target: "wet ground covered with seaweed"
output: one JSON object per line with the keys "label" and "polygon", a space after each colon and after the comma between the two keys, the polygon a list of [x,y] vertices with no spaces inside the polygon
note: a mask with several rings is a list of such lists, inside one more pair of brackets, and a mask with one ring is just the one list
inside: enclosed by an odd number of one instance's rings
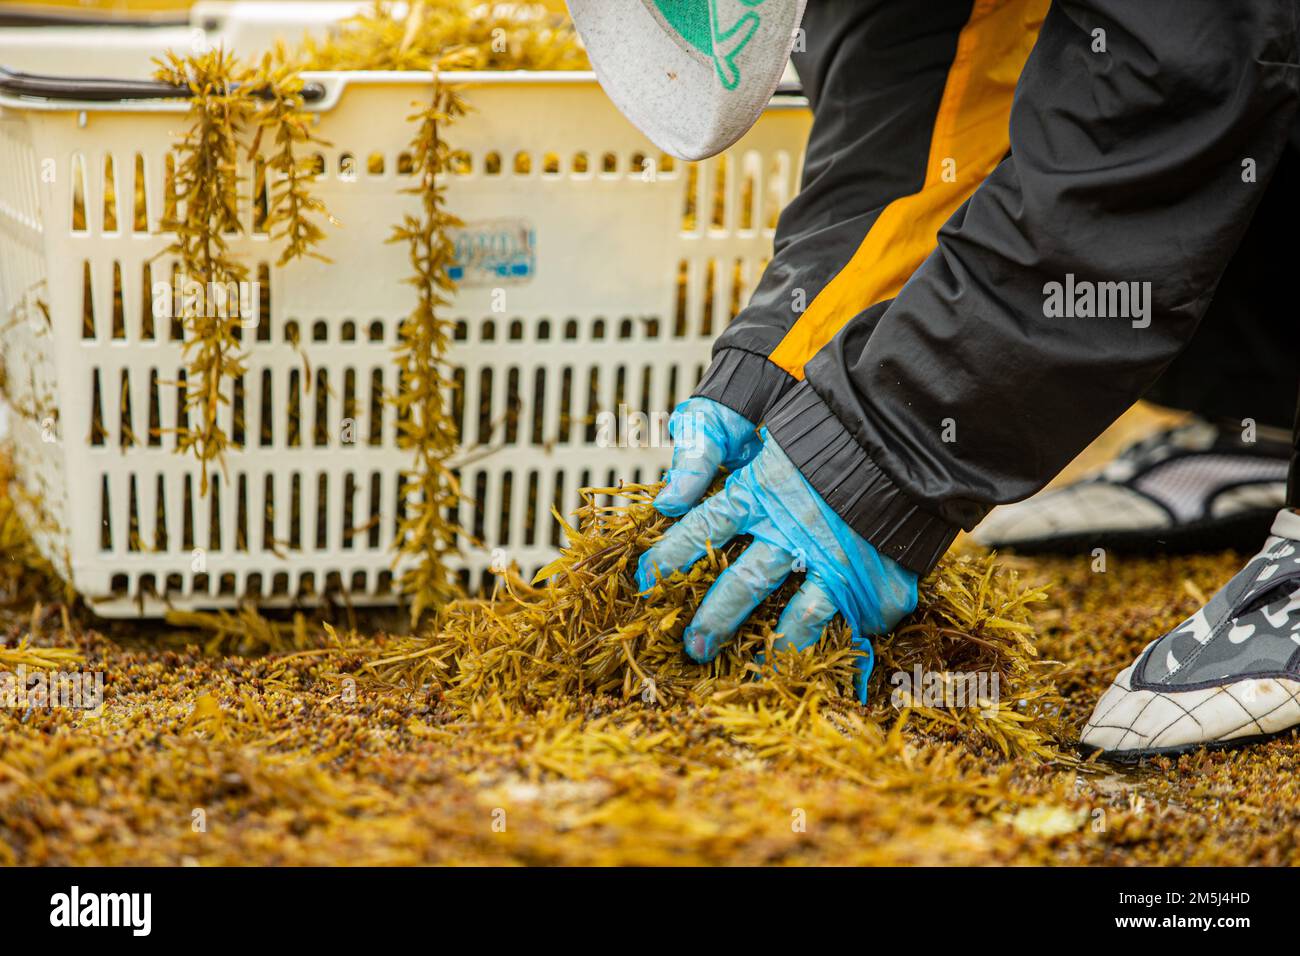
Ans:
{"label": "wet ground covered with seaweed", "polygon": [[[683,615],[728,557],[716,553],[696,572],[637,599],[625,574],[630,557],[662,528],[634,489],[630,509],[589,511],[551,590],[514,582],[495,604],[458,604],[413,634],[394,615],[355,619],[343,612],[269,621],[252,615],[184,617],[170,626],[106,624],[61,603],[58,589],[42,580],[6,501],[0,499],[0,669],[101,671],[105,698],[99,713],[49,706],[0,707],[0,863],[53,864],[1284,864],[1300,859],[1300,742],[1290,735],[1249,749],[1196,754],[1121,771],[1083,760],[1072,744],[1109,679],[1149,641],[1189,613],[1240,566],[1235,554],[1142,560],[1112,556],[1100,574],[1090,560],[964,557],[948,560],[925,588],[921,612],[879,648],[872,702],[861,708],[847,695],[854,655],[842,633],[831,633],[814,654],[784,656],[771,649],[772,611],[713,666],[699,669],[678,652]],[[889,675],[928,669],[996,671],[1002,698],[951,710],[891,693]]]}

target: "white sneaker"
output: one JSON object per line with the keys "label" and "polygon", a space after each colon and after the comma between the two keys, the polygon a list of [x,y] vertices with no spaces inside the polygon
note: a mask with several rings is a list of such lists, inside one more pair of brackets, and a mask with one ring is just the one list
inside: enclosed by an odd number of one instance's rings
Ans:
{"label": "white sneaker", "polygon": [[1157,754],[1173,754],[1200,747],[1238,744],[1271,736],[1300,725],[1300,512],[1284,510],[1277,514],[1265,547],[1199,611],[1176,628],[1149,644],[1135,663],[1121,671],[1099,701],[1079,740],[1084,747],[1102,750],[1109,759],[1129,761]]}
{"label": "white sneaker", "polygon": [[1242,443],[1236,434],[1200,420],[1159,432],[1130,446],[1098,473],[1072,484],[1044,491],[1027,500],[995,509],[971,534],[975,541],[987,547],[1030,553],[1082,553],[1099,547],[1120,552],[1177,552],[1226,549],[1251,550],[1267,533],[1275,512],[1284,505],[1290,447],[1285,443],[1261,440],[1251,444]]}

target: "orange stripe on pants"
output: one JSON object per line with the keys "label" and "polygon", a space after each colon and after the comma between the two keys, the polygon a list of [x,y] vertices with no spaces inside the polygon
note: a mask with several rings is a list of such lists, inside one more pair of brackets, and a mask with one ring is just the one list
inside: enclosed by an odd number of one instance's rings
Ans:
{"label": "orange stripe on pants", "polygon": [[975,0],[970,19],[962,29],[935,119],[924,183],[918,192],[897,199],[884,208],[850,261],[814,300],[768,358],[800,380],[805,365],[849,320],[874,304],[894,298],[936,245],[937,231],[1001,161],[1009,149],[1009,115],[1016,83],[1035,41],[1050,0]]}

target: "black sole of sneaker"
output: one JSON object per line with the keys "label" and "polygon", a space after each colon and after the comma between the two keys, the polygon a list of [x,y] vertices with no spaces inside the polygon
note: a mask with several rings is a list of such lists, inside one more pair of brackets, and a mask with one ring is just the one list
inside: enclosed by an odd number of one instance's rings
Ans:
{"label": "black sole of sneaker", "polygon": [[1260,734],[1223,741],[1214,741],[1202,743],[1195,743],[1136,751],[1122,751],[1116,752],[1106,751],[1095,746],[1081,743],[1077,744],[1078,749],[1086,755],[1099,752],[1100,759],[1112,764],[1127,766],[1134,766],[1157,757],[1175,757],[1201,750],[1214,751],[1235,749],[1276,739],[1296,732],[1300,727],[1290,727],[1279,731],[1267,734]]}
{"label": "black sole of sneaker", "polygon": [[1212,519],[1179,525],[1157,531],[1105,531],[1048,537],[995,546],[995,550],[1027,555],[1065,555],[1088,554],[1098,547],[1114,553],[1139,555],[1180,554],[1232,550],[1252,553],[1258,550],[1271,529],[1277,510],[1253,511],[1222,519]]}

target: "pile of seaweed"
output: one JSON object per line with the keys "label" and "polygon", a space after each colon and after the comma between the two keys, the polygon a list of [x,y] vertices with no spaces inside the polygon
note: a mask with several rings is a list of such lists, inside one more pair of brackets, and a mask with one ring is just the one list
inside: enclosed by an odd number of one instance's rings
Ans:
{"label": "pile of seaweed", "polygon": [[[540,587],[507,573],[493,600],[455,601],[425,631],[377,649],[365,672],[395,685],[434,689],[445,708],[453,714],[532,712],[557,699],[703,708],[704,717],[769,753],[799,745],[784,736],[831,721],[860,738],[880,739],[902,713],[935,735],[965,740],[969,747],[1060,760],[1062,703],[1052,683],[1061,665],[1040,659],[1033,641],[1032,610],[1046,598],[1042,589],[1022,586],[1016,574],[989,557],[947,557],[921,587],[919,610],[889,638],[881,640],[866,710],[856,704],[851,684],[860,652],[851,647],[847,627],[837,618],[818,645],[804,652],[774,650],[775,626],[783,604],[798,586],[797,575],[761,607],[713,663],[701,666],[684,655],[680,635],[706,591],[746,542],[711,551],[687,573],[677,573],[640,595],[632,575],[639,557],[671,524],[651,506],[657,484],[584,490],[582,507],[564,527],[568,544],[560,557],[539,573]],[[953,679],[966,674],[987,674],[984,686],[998,688],[992,697],[953,709],[890,684],[891,675],[919,673]]]}
{"label": "pile of seaweed", "polygon": [[[725,548],[643,598],[633,594],[632,558],[665,527],[647,504],[654,489],[629,487],[617,503],[593,492],[572,528],[573,541],[544,585],[507,580],[496,600],[449,605],[418,634],[394,634],[370,620],[325,622],[313,613],[271,622],[251,613],[196,616],[164,633],[101,624],[65,604],[57,586],[45,579],[0,493],[0,581],[22,583],[0,593],[0,668],[79,669],[104,675],[104,703],[98,714],[70,708],[0,706],[0,862],[31,864],[884,864],[1276,864],[1300,860],[1300,749],[1291,737],[1241,751],[1191,755],[1118,776],[1073,759],[1070,743],[1105,684],[1148,640],[1177,622],[1236,569],[1237,556],[1113,562],[1105,575],[1083,560],[1007,561],[976,554],[949,558],[923,587],[920,610],[891,637],[877,639],[877,676],[866,708],[850,696],[852,652],[838,627],[806,654],[772,655],[770,605],[715,664],[700,668],[681,655],[679,628],[733,551]],[[933,669],[996,668],[1004,678],[997,708],[927,708],[894,695],[889,676],[918,664]]]}

